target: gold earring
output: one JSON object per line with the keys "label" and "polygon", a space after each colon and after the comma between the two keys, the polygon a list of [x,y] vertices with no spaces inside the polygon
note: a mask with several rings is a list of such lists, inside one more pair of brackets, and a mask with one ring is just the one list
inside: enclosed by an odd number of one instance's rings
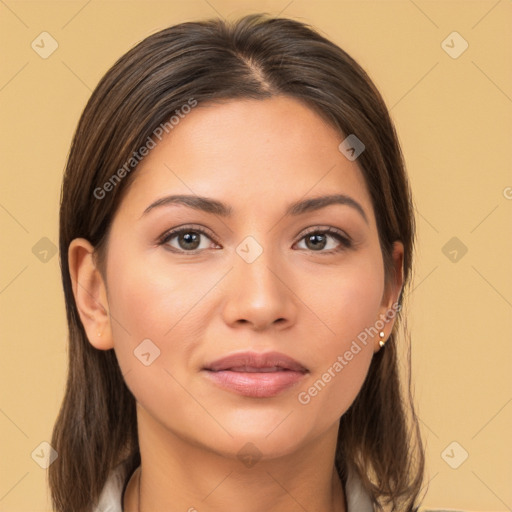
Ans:
{"label": "gold earring", "polygon": [[385,333],[382,331],[379,332],[379,336],[381,339],[379,340],[379,344],[381,348],[384,347],[384,346],[386,342],[384,341]]}

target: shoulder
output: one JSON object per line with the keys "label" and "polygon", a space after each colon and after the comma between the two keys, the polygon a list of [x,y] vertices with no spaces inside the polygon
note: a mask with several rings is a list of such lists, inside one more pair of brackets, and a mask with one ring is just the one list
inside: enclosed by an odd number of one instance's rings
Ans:
{"label": "shoulder", "polygon": [[[349,471],[345,490],[348,507],[347,512],[374,512],[374,508],[371,500],[356,474]],[[468,512],[461,509],[433,508],[427,507],[420,507],[417,512]]]}
{"label": "shoulder", "polygon": [[438,508],[420,507],[417,512],[465,512],[464,510],[460,509],[456,509]]}
{"label": "shoulder", "polygon": [[373,512],[374,510],[371,500],[369,496],[363,487],[359,479],[353,471],[349,471],[345,489],[347,504],[347,512]]}
{"label": "shoulder", "polygon": [[122,512],[122,493],[128,474],[127,475],[128,469],[125,462],[122,462],[111,471],[100,495],[97,506],[93,510],[92,512]]}

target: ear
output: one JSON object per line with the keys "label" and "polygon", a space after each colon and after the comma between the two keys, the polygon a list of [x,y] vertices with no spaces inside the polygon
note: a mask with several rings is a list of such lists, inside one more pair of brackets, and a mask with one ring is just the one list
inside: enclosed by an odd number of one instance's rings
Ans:
{"label": "ear", "polygon": [[113,344],[108,303],[105,283],[99,270],[96,266],[94,255],[94,247],[85,238],[76,238],[70,244],[68,250],[68,260],[74,297],[80,317],[90,343],[99,350],[107,350],[113,348]]}
{"label": "ear", "polygon": [[[395,241],[393,245],[392,258],[393,271],[386,284],[381,305],[379,312],[380,325],[384,324],[383,328],[378,330],[384,332],[383,342],[387,340],[391,334],[399,309],[398,301],[403,287],[404,274],[403,270],[404,250],[403,244],[399,241]],[[381,338],[377,337],[375,352],[379,351],[380,347],[378,342]]]}

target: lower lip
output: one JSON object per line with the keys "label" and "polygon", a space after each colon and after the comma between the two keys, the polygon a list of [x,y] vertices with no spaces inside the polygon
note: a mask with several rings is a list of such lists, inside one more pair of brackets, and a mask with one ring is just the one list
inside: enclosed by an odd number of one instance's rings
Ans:
{"label": "lower lip", "polygon": [[280,393],[296,384],[303,378],[305,374],[300,372],[288,370],[271,372],[239,372],[225,370],[227,371],[206,371],[206,375],[221,387],[244,396],[258,398],[268,398],[276,396]]}

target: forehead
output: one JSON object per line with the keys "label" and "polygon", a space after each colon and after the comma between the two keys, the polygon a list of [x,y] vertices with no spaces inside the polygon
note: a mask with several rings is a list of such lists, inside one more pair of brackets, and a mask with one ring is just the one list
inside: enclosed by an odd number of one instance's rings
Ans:
{"label": "forehead", "polygon": [[262,100],[231,100],[219,103],[200,104],[184,115],[140,163],[134,174],[132,183],[123,201],[132,205],[143,204],[169,193],[194,194],[216,198],[232,205],[235,213],[265,203],[266,212],[273,204],[277,209],[302,197],[336,193],[350,194],[354,199],[363,204],[368,212],[373,212],[363,175],[356,161],[349,161],[337,148],[345,136],[328,123],[316,112],[300,101],[289,97],[280,96]]}

